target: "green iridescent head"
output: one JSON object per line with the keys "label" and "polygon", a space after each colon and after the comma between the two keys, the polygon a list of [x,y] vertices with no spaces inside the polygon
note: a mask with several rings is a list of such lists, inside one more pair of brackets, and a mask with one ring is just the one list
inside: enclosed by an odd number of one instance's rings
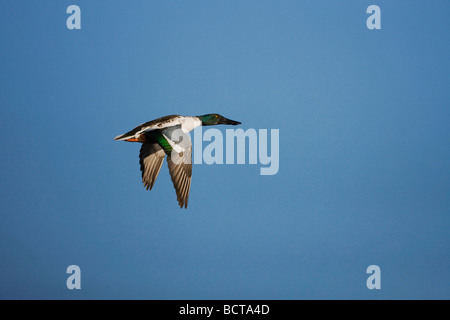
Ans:
{"label": "green iridescent head", "polygon": [[237,125],[242,123],[240,122],[228,119],[224,117],[219,114],[206,114],[208,115],[198,116],[198,118],[202,121],[202,125],[205,126],[222,124],[231,125]]}

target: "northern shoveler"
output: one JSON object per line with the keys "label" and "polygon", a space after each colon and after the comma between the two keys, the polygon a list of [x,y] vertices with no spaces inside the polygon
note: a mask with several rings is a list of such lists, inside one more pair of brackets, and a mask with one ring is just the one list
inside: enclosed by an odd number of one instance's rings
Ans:
{"label": "northern shoveler", "polygon": [[140,125],[126,133],[115,137],[114,140],[118,140],[143,143],[140,150],[140,167],[142,174],[142,180],[146,188],[151,190],[154,184],[166,155],[169,171],[177,196],[178,202],[181,208],[187,208],[192,174],[192,144],[189,137],[185,134],[200,126],[206,126],[222,124],[235,125],[242,123],[228,119],[218,114],[206,114],[208,115],[189,117],[191,116],[170,115],[153,120]]}

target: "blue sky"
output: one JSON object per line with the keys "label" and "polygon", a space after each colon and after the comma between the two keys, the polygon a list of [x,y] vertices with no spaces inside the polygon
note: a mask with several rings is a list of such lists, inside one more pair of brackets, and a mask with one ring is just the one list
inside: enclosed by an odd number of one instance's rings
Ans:
{"label": "blue sky", "polygon": [[[450,298],[450,190],[449,103],[450,57],[448,1],[339,1],[19,1],[5,0],[0,3],[0,130],[1,136],[0,299],[446,299]],[[280,170],[276,176],[259,176],[260,165],[194,165],[188,210],[179,209],[165,163],[152,192],[144,190],[140,179],[138,144],[113,141],[114,137],[139,124],[168,114],[197,115],[215,112],[242,122],[241,129],[280,129]],[[81,268],[81,290],[66,289],[66,267],[75,264]],[[381,7],[381,30],[368,30],[366,8],[373,3]],[[81,30],[66,29],[67,9],[72,3],[81,7]],[[380,265],[382,290],[367,290],[367,266]]]}

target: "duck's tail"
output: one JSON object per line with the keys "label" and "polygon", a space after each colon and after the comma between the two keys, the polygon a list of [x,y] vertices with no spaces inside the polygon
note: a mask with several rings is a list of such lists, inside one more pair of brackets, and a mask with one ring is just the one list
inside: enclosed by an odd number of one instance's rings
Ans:
{"label": "duck's tail", "polygon": [[138,142],[140,141],[135,138],[135,135],[129,135],[128,133],[124,133],[126,134],[119,135],[114,138],[114,140],[126,141],[133,142]]}

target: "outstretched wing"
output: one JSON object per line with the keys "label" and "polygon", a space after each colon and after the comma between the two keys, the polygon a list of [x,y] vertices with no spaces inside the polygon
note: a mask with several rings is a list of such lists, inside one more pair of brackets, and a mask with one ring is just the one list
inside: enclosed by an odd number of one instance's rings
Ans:
{"label": "outstretched wing", "polygon": [[160,171],[163,161],[164,161],[165,153],[161,146],[156,142],[144,142],[141,147],[140,152],[140,167],[142,174],[142,181],[147,190],[149,189],[151,190]]}
{"label": "outstretched wing", "polygon": [[174,187],[176,191],[178,203],[182,209],[183,205],[187,209],[190,187],[191,183],[192,169],[191,153],[192,147],[190,147],[182,152],[178,153],[174,156],[168,156],[167,161],[169,170]]}
{"label": "outstretched wing", "polygon": [[[146,141],[153,141],[157,142],[157,146],[167,155],[167,159],[169,171],[177,196],[178,202],[181,208],[187,208],[189,194],[191,182],[192,170],[192,144],[190,138],[182,130],[180,125],[149,131],[145,133]],[[160,165],[159,164],[158,170],[159,172]],[[162,151],[158,151],[159,154]]]}

